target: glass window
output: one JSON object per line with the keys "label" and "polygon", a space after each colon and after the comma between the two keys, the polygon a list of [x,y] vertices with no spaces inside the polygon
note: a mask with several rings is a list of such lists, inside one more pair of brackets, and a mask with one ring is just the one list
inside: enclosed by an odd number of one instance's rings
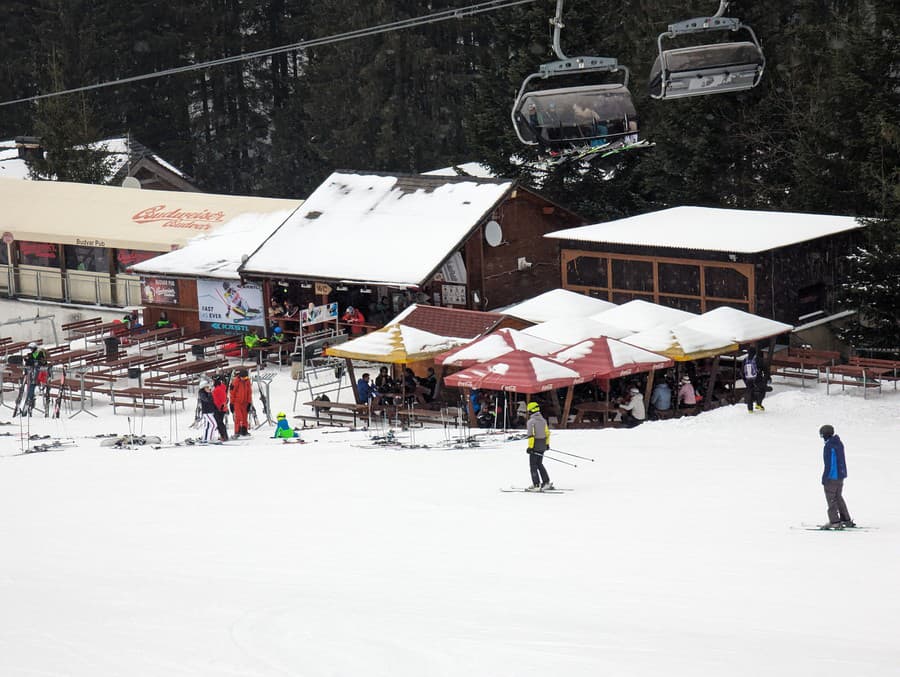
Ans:
{"label": "glass window", "polygon": [[116,269],[118,273],[126,273],[130,267],[137,264],[158,256],[162,255],[163,252],[158,252],[130,249],[118,249],[116,252]]}
{"label": "glass window", "polygon": [[705,266],[705,292],[707,297],[712,297],[729,299],[748,300],[749,288],[749,282],[748,278],[734,269]]}
{"label": "glass window", "polygon": [[607,259],[598,257],[588,256],[580,256],[567,262],[567,283],[571,285],[595,287],[599,287],[604,288],[608,287],[607,266]]}
{"label": "glass window", "polygon": [[695,298],[673,297],[667,296],[659,296],[659,305],[665,306],[698,314],[702,312],[700,298]]}
{"label": "glass window", "polygon": [[19,261],[21,265],[40,266],[44,267],[59,268],[60,264],[58,245],[57,244],[20,241],[18,243]]}
{"label": "glass window", "polygon": [[666,293],[700,296],[700,267],[696,265],[686,265],[671,263],[658,263],[659,293]]}
{"label": "glass window", "polygon": [[101,247],[96,247],[65,245],[66,268],[70,271],[83,271],[103,273],[109,273],[109,250]]}
{"label": "glass window", "polygon": [[653,264],[649,261],[641,261],[612,259],[612,287],[616,289],[649,292],[653,292]]}
{"label": "glass window", "polygon": [[646,301],[653,302],[653,296],[649,294],[643,294],[623,292],[614,292],[611,301],[616,304],[620,305],[635,299],[642,299]]}

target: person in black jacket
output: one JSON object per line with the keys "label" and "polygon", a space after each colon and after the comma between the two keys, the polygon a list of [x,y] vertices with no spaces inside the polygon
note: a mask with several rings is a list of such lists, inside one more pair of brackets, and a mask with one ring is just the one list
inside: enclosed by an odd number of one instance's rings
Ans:
{"label": "person in black jacket", "polygon": [[827,508],[829,523],[822,528],[831,529],[839,529],[856,526],[852,520],[842,495],[843,482],[847,475],[847,470],[843,443],[831,425],[823,425],[818,432],[824,441],[823,458],[824,468],[822,476],[822,482],[827,503]]}
{"label": "person in black jacket", "polygon": [[217,409],[211,391],[212,384],[209,380],[204,378],[200,381],[198,397],[201,411],[201,415],[203,427],[203,435],[201,439],[201,444],[206,444],[213,441],[213,435],[217,430],[217,424],[215,416]]}

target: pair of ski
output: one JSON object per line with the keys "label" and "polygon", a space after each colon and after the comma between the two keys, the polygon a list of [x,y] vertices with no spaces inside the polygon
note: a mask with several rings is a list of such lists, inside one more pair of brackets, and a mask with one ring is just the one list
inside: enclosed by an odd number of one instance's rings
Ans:
{"label": "pair of ski", "polygon": [[538,490],[534,489],[514,486],[507,488],[501,488],[500,491],[506,493],[523,493],[546,494],[561,494],[574,491],[574,489],[566,488],[558,488]]}
{"label": "pair of ski", "polygon": [[555,169],[564,164],[571,162],[589,162],[597,159],[610,157],[629,150],[637,150],[649,148],[656,144],[645,139],[630,143],[618,143],[586,148],[566,150],[552,155],[536,164],[534,168],[549,170]]}
{"label": "pair of ski", "polygon": [[802,523],[799,528],[805,530],[814,531],[855,532],[868,531],[877,527],[854,525],[856,526],[850,526],[835,528],[827,524],[823,525],[817,525],[810,523]]}

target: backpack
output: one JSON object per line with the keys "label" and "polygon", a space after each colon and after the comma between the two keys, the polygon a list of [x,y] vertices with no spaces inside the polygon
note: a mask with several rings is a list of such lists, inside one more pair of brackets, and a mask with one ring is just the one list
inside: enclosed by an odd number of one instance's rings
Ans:
{"label": "backpack", "polygon": [[746,379],[755,379],[758,374],[758,370],[757,365],[755,359],[747,359],[743,366],[743,377]]}
{"label": "backpack", "polygon": [[[329,397],[325,394],[322,394],[315,397],[314,400],[318,401],[329,402],[331,401]],[[329,411],[331,407],[321,407],[322,412],[323,411]]]}

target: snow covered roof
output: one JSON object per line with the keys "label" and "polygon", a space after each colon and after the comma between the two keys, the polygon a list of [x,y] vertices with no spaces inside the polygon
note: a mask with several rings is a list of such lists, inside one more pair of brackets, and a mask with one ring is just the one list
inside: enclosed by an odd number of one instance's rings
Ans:
{"label": "snow covered roof", "polygon": [[482,178],[496,178],[496,176],[490,168],[478,162],[469,162],[424,172],[423,175],[438,176],[466,176]]}
{"label": "snow covered roof", "polygon": [[[130,162],[140,158],[149,158],[182,179],[188,179],[187,174],[148,149],[126,137],[115,137],[88,144],[87,149],[105,151],[110,164],[109,173],[106,178],[106,182],[111,182]],[[19,155],[15,140],[0,141],[0,177],[26,180],[30,180],[28,164]]]}
{"label": "snow covered roof", "polygon": [[583,382],[584,378],[580,373],[549,358],[540,357],[523,350],[514,350],[485,363],[474,365],[444,378],[445,384],[451,387],[530,393],[537,393],[564,387]]}
{"label": "snow covered roof", "polygon": [[651,329],[639,332],[622,340],[627,343],[671,358],[677,361],[689,361],[724,354],[738,349],[738,345],[729,338],[689,328],[683,325],[672,327],[662,325]]}
{"label": "snow covered roof", "polygon": [[521,302],[495,311],[514,317],[536,323],[563,317],[584,317],[605,311],[615,307],[613,303],[568,290],[557,288],[543,293],[530,299]]}
{"label": "snow covered roof", "polygon": [[240,279],[237,270],[244,256],[255,250],[294,210],[288,209],[265,213],[248,213],[237,216],[218,229],[209,234],[196,236],[183,248],[153,258],[131,267],[136,274],[150,275],[198,277],[228,279]]}
{"label": "snow covered roof", "polygon": [[607,324],[620,327],[628,333],[634,333],[646,330],[661,325],[672,326],[697,317],[695,314],[682,310],[660,305],[640,299],[636,299],[591,316],[591,319]]}
{"label": "snow covered roof", "polygon": [[738,343],[747,343],[789,332],[793,329],[791,325],[754,315],[738,309],[723,306],[710,311],[684,322],[681,326],[726,337]]}
{"label": "snow covered roof", "polygon": [[545,340],[511,328],[502,328],[495,332],[484,336],[462,347],[439,356],[435,359],[435,363],[451,366],[469,366],[496,358],[514,350],[524,350],[531,354],[541,356],[548,355],[561,349],[561,344]]}
{"label": "snow covered roof", "polygon": [[462,344],[467,343],[469,339],[441,336],[401,324],[392,324],[375,331],[327,349],[326,354],[331,356],[370,361],[402,364],[427,359]]}
{"label": "snow covered roof", "polygon": [[757,253],[865,227],[853,217],[799,213],[757,211],[683,206],[607,222],[556,231],[544,235],[549,238],[587,242],[620,244],[741,253]]}
{"label": "snow covered roof", "polygon": [[408,286],[422,285],[464,241],[514,185],[512,181],[454,177],[405,176],[335,172],[324,181],[280,228],[250,256],[241,269],[244,274]]}
{"label": "snow covered roof", "polygon": [[594,319],[582,317],[566,317],[549,320],[521,330],[525,334],[564,345],[570,345],[587,339],[604,337],[620,338],[635,333],[630,330]]}

